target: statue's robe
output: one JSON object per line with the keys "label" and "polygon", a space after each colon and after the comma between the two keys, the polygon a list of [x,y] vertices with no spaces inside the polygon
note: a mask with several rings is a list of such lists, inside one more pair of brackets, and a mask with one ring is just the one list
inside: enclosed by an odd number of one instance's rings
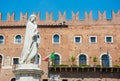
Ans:
{"label": "statue's robe", "polygon": [[33,22],[29,21],[28,22],[26,26],[26,30],[24,44],[23,49],[21,54],[20,63],[26,63],[24,64],[30,63],[33,58],[35,58],[35,56],[37,53],[37,40],[33,40],[33,36],[37,35],[38,31],[37,30],[37,25],[32,23]]}

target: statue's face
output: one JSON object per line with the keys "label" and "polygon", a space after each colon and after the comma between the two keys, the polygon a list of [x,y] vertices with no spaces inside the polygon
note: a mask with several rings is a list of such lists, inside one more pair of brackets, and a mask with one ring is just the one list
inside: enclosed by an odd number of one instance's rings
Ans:
{"label": "statue's face", "polygon": [[36,17],[32,16],[34,17],[31,17],[30,21],[33,22],[37,21],[36,20]]}

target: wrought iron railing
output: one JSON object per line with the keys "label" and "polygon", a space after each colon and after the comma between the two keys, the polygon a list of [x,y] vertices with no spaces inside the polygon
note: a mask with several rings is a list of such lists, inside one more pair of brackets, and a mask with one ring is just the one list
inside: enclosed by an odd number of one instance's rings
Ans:
{"label": "wrought iron railing", "polygon": [[72,61],[65,61],[51,62],[52,61],[48,62],[48,66],[50,67],[54,66],[61,67],[61,66],[68,67],[72,67],[70,66],[75,67],[114,67],[116,68],[120,67],[120,62],[118,61],[113,61],[105,62],[99,61],[95,62],[91,61],[81,62],[81,63],[78,61],[70,62]]}

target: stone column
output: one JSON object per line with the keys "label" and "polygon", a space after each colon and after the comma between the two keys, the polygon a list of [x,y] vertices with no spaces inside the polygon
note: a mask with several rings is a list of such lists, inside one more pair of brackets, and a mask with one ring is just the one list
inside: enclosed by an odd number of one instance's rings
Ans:
{"label": "stone column", "polygon": [[22,64],[18,65],[18,68],[17,68],[13,71],[16,77],[16,81],[40,81],[41,76],[44,74],[42,70],[41,71],[37,64]]}

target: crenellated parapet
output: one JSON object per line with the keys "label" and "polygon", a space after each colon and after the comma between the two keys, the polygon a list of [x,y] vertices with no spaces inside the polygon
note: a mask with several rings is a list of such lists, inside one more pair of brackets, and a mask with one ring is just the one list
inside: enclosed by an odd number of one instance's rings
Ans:
{"label": "crenellated parapet", "polygon": [[112,19],[115,20],[120,20],[120,9],[116,14],[113,10],[112,13]]}
{"label": "crenellated parapet", "polygon": [[26,21],[27,21],[28,17],[28,13],[26,12],[24,15],[21,11],[20,16],[20,20],[21,22]]}
{"label": "crenellated parapet", "polygon": [[[98,19],[96,20],[93,19],[94,14],[93,16],[92,11],[88,12],[90,13],[86,12],[84,14],[85,18],[81,20],[80,18],[80,14],[79,11],[75,13],[72,11],[71,15],[71,19],[70,20],[66,19],[66,12],[60,13],[62,12],[58,12],[58,20],[54,20],[53,16],[54,17],[53,13],[54,14],[53,12],[48,13],[47,11],[46,13],[46,17],[45,17],[46,19],[45,20],[41,20],[40,15],[41,17],[41,13],[40,12],[36,13],[34,13],[36,16],[36,18],[38,25],[60,25],[58,24],[63,25],[65,24],[70,25],[92,25],[107,24],[120,24],[120,9],[116,14],[113,10],[112,13],[111,11],[112,17],[111,19],[107,19],[106,17],[106,13],[108,12],[104,11],[102,14],[99,10],[98,13]],[[28,19],[28,14],[27,12],[23,14],[24,13],[20,12],[20,20],[15,20],[15,13],[13,12],[12,14],[8,13],[7,12],[7,16],[6,20],[3,21],[2,18],[2,14],[0,11],[0,26],[23,26],[23,25],[25,26]]]}
{"label": "crenellated parapet", "polygon": [[50,15],[47,11],[46,13],[46,21],[52,21],[53,19],[53,12],[50,13]]}
{"label": "crenellated parapet", "polygon": [[66,12],[63,13],[63,14],[60,12],[58,12],[59,16],[59,19],[57,20],[64,21],[66,20]]}
{"label": "crenellated parapet", "polygon": [[85,20],[92,20],[92,11],[90,11],[89,15],[86,11],[85,14]]}
{"label": "crenellated parapet", "polygon": [[106,12],[105,10],[102,14],[99,10],[98,13],[98,20],[106,20]]}
{"label": "crenellated parapet", "polygon": [[7,15],[7,21],[10,22],[14,22],[15,13],[11,13],[13,14],[11,16],[9,12]]}
{"label": "crenellated parapet", "polygon": [[36,13],[36,19],[39,23],[40,19],[40,13],[39,11],[37,15]]}
{"label": "crenellated parapet", "polygon": [[75,14],[72,10],[72,19],[73,21],[78,20],[79,20],[79,12],[78,12]]}

